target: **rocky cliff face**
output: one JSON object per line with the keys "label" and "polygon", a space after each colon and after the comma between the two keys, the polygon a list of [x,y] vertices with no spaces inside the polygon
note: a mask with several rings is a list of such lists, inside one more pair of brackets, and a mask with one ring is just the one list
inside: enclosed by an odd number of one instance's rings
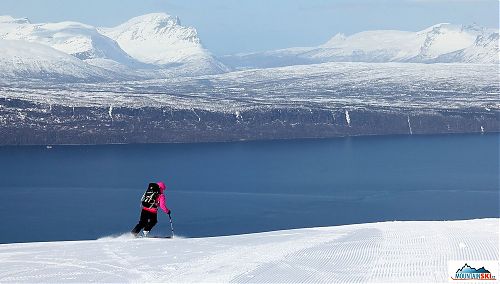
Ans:
{"label": "rocky cliff face", "polygon": [[258,108],[232,113],[199,109],[177,109],[169,107],[114,108],[106,107],[73,107],[35,103],[17,99],[0,99],[0,144],[5,145],[32,144],[92,144],[119,143],[198,142],[306,138],[321,138],[341,136],[360,135],[464,133],[498,132],[500,128],[499,117],[500,112],[477,109],[422,111],[377,108],[348,110],[344,109],[307,109],[298,107]]}

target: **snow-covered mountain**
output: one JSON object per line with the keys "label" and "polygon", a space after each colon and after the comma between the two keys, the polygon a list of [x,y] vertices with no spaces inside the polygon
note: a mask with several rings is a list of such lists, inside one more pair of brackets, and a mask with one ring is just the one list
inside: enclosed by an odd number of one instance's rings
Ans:
{"label": "snow-covered mountain", "polygon": [[9,16],[0,17],[0,39],[25,41],[37,43],[49,46],[55,49],[75,57],[88,63],[102,67],[110,66],[110,62],[133,68],[141,67],[141,63],[131,57],[119,47],[115,41],[99,33],[95,27],[77,22],[70,22],[52,23],[34,24],[30,23],[28,19],[15,19]]}
{"label": "snow-covered mountain", "polygon": [[285,66],[289,65],[331,62],[406,62],[429,63],[443,62],[452,63],[498,63],[498,30],[482,28],[476,25],[460,26],[444,23],[439,24],[418,32],[387,30],[366,31],[347,36],[343,34],[338,34],[322,45],[315,47],[292,48],[256,53],[240,54],[223,57],[223,61],[229,65],[238,68],[251,68]]}
{"label": "snow-covered mountain", "polygon": [[[65,53],[85,63],[111,71],[108,77],[141,78],[156,78],[168,76],[197,75],[214,74],[229,71],[226,67],[215,59],[201,44],[195,29],[181,26],[177,18],[164,14],[150,14],[135,18],[115,28],[99,28],[76,22],[44,23],[34,24],[25,18],[17,19],[10,16],[0,16],[0,39],[13,41],[9,43],[9,48],[16,44],[22,45],[26,42],[36,43],[41,45],[30,45],[30,49],[43,45]],[[25,71],[31,65],[28,57],[17,62],[26,62],[26,66],[14,65]],[[37,54],[50,54],[45,48]],[[19,53],[18,60],[25,53]],[[53,70],[54,75],[59,71]],[[38,72],[34,69],[32,73]]]}
{"label": "snow-covered mountain", "polygon": [[141,62],[169,67],[181,67],[194,74],[210,74],[226,72],[229,71],[223,64],[219,62],[203,47],[195,29],[191,27],[185,27],[181,25],[179,18],[162,13],[154,13],[133,18],[126,22],[114,28],[101,28],[100,31],[111,38],[117,41],[121,48],[129,54]]}
{"label": "snow-covered mountain", "polygon": [[[499,218],[458,221],[402,221],[290,230],[210,238],[143,238],[135,239],[129,236],[106,237],[98,240],[7,244],[0,245],[0,283],[102,282],[177,283],[407,283],[411,282],[430,283],[448,282],[450,278],[449,262],[455,260],[465,260],[471,265],[484,266],[498,278],[498,254]],[[463,266],[465,262],[458,262],[452,273]]]}
{"label": "snow-covered mountain", "polygon": [[479,35],[476,39],[473,45],[463,49],[445,54],[440,56],[436,58],[436,62],[453,62],[476,63],[500,63],[499,40],[499,33],[492,33],[489,35]]}
{"label": "snow-covered mountain", "polygon": [[[59,72],[65,79],[69,72],[63,63],[67,61],[75,68],[71,73],[77,78],[86,79],[107,78],[111,80],[137,80],[173,77],[207,75],[225,73],[231,70],[203,47],[195,29],[191,27],[182,26],[178,18],[162,13],[154,13],[133,18],[123,24],[110,28],[98,28],[78,22],[44,23],[34,24],[25,18],[14,18],[10,16],[0,16],[0,40],[10,40],[0,46],[4,64],[0,69],[5,70],[4,74],[30,74],[35,78],[41,78],[50,73],[54,79]],[[322,45],[315,47],[300,47],[257,53],[233,55],[224,57],[224,63],[238,69],[261,68],[334,62],[405,62],[428,63],[499,63],[498,30],[482,28],[476,25],[460,26],[449,24],[439,24],[418,32],[387,30],[362,32],[349,36],[338,34]],[[15,45],[20,45],[14,65],[7,56],[16,49]],[[63,56],[55,51],[66,53],[69,57],[58,63],[54,60]],[[32,77],[17,76],[21,81]]]}
{"label": "snow-covered mountain", "polygon": [[109,79],[110,74],[106,71],[100,68],[90,65],[79,59],[45,45],[26,41],[10,40],[4,40],[0,39],[0,79],[14,80],[19,78],[34,79],[55,79],[68,81],[81,80],[94,80]]}

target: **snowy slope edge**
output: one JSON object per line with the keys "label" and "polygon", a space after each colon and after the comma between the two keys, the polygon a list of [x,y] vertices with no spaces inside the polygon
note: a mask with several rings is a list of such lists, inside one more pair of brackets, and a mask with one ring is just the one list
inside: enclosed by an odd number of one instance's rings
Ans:
{"label": "snowy slope edge", "polygon": [[449,278],[447,265],[450,260],[481,261],[498,261],[499,218],[459,221],[412,221],[375,223],[280,231],[245,235],[192,239],[151,239],[109,238],[93,241],[13,244],[0,245],[0,282],[167,282],[171,283],[188,282],[251,282],[255,283],[268,282],[278,283],[291,282],[311,283],[324,282],[334,283],[371,282],[447,282]]}

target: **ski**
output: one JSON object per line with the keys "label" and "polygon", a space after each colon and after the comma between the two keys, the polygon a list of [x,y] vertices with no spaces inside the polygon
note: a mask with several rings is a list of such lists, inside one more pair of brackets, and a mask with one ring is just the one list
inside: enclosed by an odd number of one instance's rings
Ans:
{"label": "ski", "polygon": [[156,239],[171,239],[174,237],[172,236],[145,236],[147,237],[141,236],[137,236],[134,238],[141,239],[149,239],[147,238]]}
{"label": "ski", "polygon": [[170,236],[152,236],[149,238],[154,238],[167,239],[171,239],[174,237]]}

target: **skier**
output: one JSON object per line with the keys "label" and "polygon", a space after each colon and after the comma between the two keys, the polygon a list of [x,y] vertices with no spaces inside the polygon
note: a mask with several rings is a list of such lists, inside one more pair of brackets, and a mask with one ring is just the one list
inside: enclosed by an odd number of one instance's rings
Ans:
{"label": "skier", "polygon": [[161,181],[156,183],[150,183],[148,187],[141,200],[142,204],[142,208],[139,222],[130,233],[137,237],[140,231],[143,229],[143,236],[146,237],[157,222],[157,216],[158,206],[167,214],[170,216],[171,210],[167,208],[166,203],[164,192],[166,188],[165,184]]}

